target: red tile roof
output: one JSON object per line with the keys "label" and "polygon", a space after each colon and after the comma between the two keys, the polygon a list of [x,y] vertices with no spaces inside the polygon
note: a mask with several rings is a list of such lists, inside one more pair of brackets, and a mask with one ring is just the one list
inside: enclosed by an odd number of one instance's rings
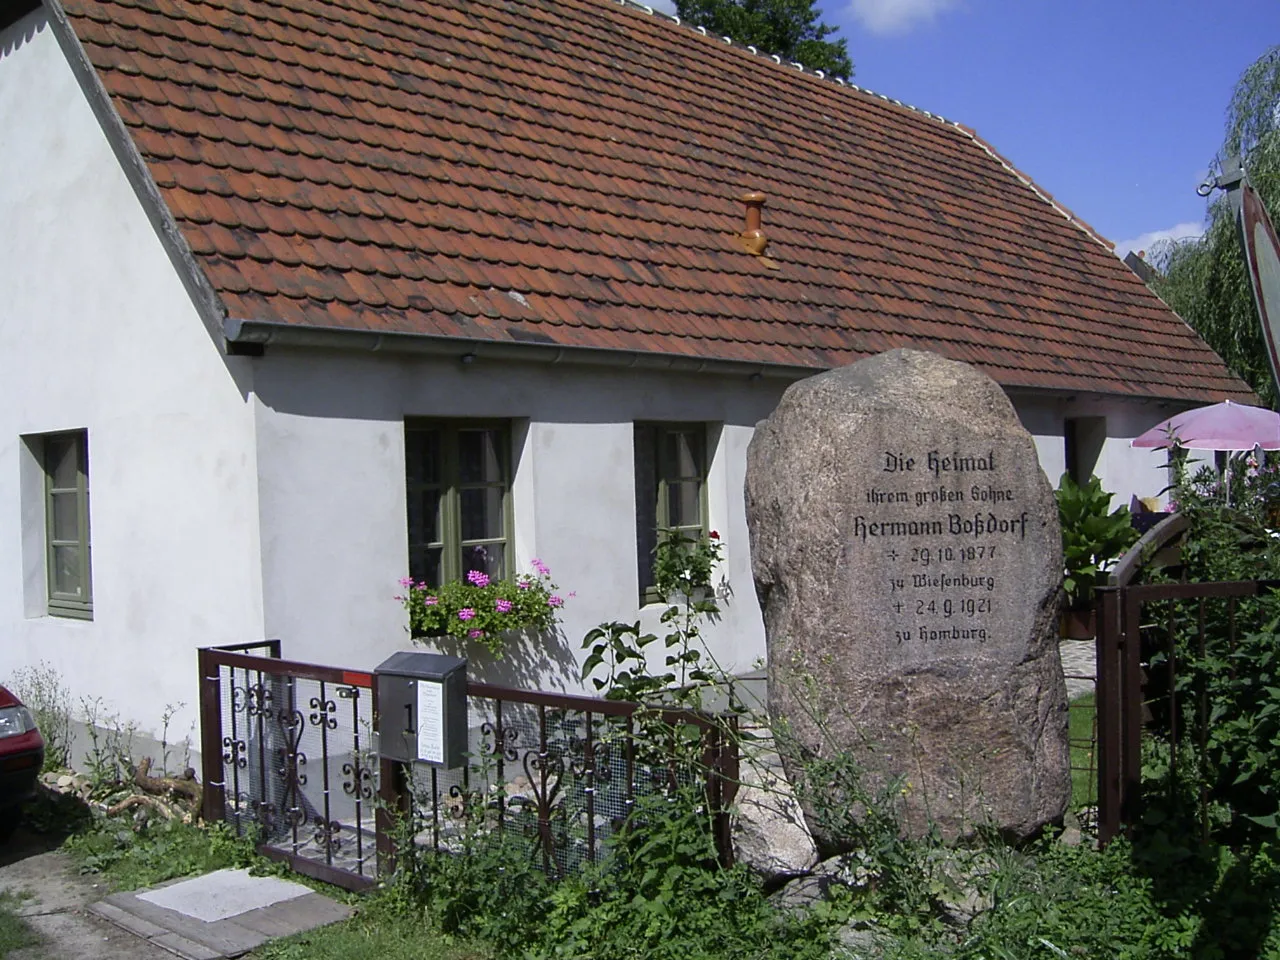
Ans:
{"label": "red tile roof", "polygon": [[[201,268],[233,319],[497,341],[528,341],[816,368],[839,365],[894,346],[913,345],[976,364],[1007,387],[1046,388],[1207,401],[1251,396],[1214,354],[1091,233],[963,127],[745,50],[613,0],[62,0],[66,14]],[[744,221],[741,193],[764,190],[769,264],[744,252],[733,239]]]}

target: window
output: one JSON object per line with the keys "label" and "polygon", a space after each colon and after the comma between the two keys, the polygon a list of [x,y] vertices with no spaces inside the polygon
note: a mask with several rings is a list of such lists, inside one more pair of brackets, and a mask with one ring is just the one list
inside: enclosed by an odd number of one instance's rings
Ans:
{"label": "window", "polygon": [[642,602],[653,602],[659,600],[653,590],[653,559],[660,532],[666,530],[678,531],[686,537],[697,538],[707,531],[706,506],[707,445],[706,424],[636,424],[634,434],[638,573]]}
{"label": "window", "polygon": [[45,435],[42,453],[45,484],[45,532],[49,615],[92,619],[91,565],[87,431]]}
{"label": "window", "polygon": [[513,573],[510,558],[510,431],[505,424],[475,422],[411,421],[406,423],[407,508],[410,577],[432,585],[459,579],[474,569],[497,579],[506,578]]}

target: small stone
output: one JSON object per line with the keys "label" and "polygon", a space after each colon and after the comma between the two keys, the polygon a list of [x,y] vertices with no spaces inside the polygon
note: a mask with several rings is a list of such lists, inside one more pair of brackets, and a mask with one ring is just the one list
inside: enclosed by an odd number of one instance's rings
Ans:
{"label": "small stone", "polygon": [[832,858],[817,864],[810,873],[791,880],[768,897],[776,908],[787,910],[800,910],[807,909],[827,898],[828,892],[835,886],[857,887],[866,878],[860,864],[853,863],[848,857],[841,856]]}
{"label": "small stone", "polygon": [[866,920],[856,919],[850,921],[838,930],[835,938],[845,953],[836,953],[844,960],[874,960],[883,956],[888,938],[884,932],[872,926]]}
{"label": "small stone", "polygon": [[75,785],[75,777],[65,774],[57,777],[56,782],[56,786],[63,790],[69,789]]}

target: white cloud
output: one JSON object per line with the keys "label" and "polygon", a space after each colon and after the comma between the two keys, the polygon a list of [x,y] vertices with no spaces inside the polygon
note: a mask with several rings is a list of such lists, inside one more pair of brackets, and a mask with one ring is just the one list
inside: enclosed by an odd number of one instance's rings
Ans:
{"label": "white cloud", "polygon": [[1163,241],[1178,241],[1203,236],[1204,228],[1202,223],[1197,221],[1180,223],[1166,229],[1147,232],[1135,238],[1116,242],[1115,253],[1122,259],[1129,251],[1143,251],[1150,254],[1155,246]]}
{"label": "white cloud", "polygon": [[865,28],[876,34],[906,33],[918,24],[930,22],[946,10],[957,5],[958,0],[850,0],[849,9]]}

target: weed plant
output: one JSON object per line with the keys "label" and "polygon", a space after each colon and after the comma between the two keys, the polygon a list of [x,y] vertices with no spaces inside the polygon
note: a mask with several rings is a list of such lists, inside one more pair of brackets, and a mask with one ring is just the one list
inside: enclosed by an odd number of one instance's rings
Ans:
{"label": "weed plant", "polygon": [[363,900],[355,916],[347,922],[311,931],[267,944],[255,950],[253,956],[262,960],[492,960],[496,955],[483,943],[466,943],[455,938],[443,937],[425,918],[419,905],[405,899],[397,890],[376,893]]}
{"label": "weed plant", "polygon": [[39,943],[39,938],[17,912],[23,900],[21,895],[8,891],[0,891],[0,960],[4,960],[11,952]]}
{"label": "weed plant", "polygon": [[64,769],[70,764],[72,742],[70,694],[56,669],[45,661],[37,665],[18,669],[7,684],[15,695],[31,710],[45,742],[44,768],[45,772]]}
{"label": "weed plant", "polygon": [[743,866],[724,868],[718,861],[703,794],[695,788],[679,788],[639,799],[626,827],[611,836],[601,861],[560,877],[544,873],[536,839],[516,830],[499,831],[485,826],[482,810],[471,809],[471,825],[460,849],[450,852],[422,849],[411,842],[421,824],[405,820],[399,828],[397,886],[400,900],[421,908],[448,938],[486,943],[497,956],[543,960],[590,957],[594,960],[688,960],[694,958],[813,960],[828,957],[830,937],[819,919],[782,913],[767,901],[761,883]]}

